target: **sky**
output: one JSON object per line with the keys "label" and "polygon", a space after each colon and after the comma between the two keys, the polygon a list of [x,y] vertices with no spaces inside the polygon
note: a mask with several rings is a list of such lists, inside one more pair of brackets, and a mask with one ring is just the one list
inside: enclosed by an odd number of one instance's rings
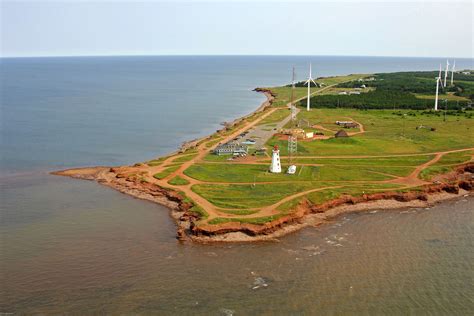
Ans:
{"label": "sky", "polygon": [[70,0],[42,1],[0,0],[0,51],[2,57],[109,55],[329,55],[447,57],[473,57],[473,1],[401,1],[393,2],[374,0],[364,2],[352,0],[286,1],[210,1],[206,2],[186,0],[170,1],[115,1],[111,0],[99,1]]}

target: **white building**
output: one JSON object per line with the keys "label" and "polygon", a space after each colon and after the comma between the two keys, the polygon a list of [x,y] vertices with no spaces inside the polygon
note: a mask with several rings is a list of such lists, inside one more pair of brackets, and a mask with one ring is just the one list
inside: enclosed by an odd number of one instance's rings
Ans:
{"label": "white building", "polygon": [[281,173],[281,165],[280,161],[279,150],[277,145],[275,145],[273,150],[272,151],[272,158],[271,165],[269,171],[273,173]]}
{"label": "white building", "polygon": [[296,172],[296,167],[295,165],[291,165],[288,167],[287,174],[295,174]]}

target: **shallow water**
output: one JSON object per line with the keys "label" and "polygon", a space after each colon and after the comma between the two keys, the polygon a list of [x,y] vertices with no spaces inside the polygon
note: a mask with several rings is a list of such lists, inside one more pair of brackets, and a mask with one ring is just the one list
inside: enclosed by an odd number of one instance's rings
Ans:
{"label": "shallow water", "polygon": [[[42,178],[28,186],[34,194],[28,198],[12,194],[16,186],[5,189],[6,207],[12,203],[30,209],[29,215],[7,212],[6,217],[11,224],[3,228],[3,288],[1,310],[5,312],[84,313],[144,313],[218,315],[230,310],[238,314],[336,313],[403,314],[467,314],[474,309],[474,263],[474,198],[468,198],[442,204],[430,209],[403,210],[349,215],[323,227],[306,229],[283,238],[279,242],[203,245],[178,242],[175,238],[175,228],[165,208],[126,196],[92,182],[61,178],[50,182]],[[33,200],[41,200],[43,205],[32,208],[28,205]]]}
{"label": "shallow water", "polygon": [[[467,314],[474,309],[474,217],[474,199],[468,198],[443,204],[432,209],[393,211],[349,215],[323,227],[306,229],[281,239],[278,243],[196,245],[175,240],[176,230],[166,208],[124,195],[95,183],[47,175],[48,170],[84,165],[132,163],[172,151],[180,142],[215,130],[221,122],[253,110],[263,100],[262,96],[249,90],[255,86],[278,84],[286,81],[292,64],[296,64],[300,73],[308,59],[323,75],[408,69],[430,69],[440,61],[431,59],[305,57],[147,58],[85,58],[1,60],[2,104],[2,124],[1,233],[1,267],[0,312],[60,314],[125,313],[196,314],[200,315],[253,314],[430,314]],[[186,70],[190,79],[185,89],[179,82]],[[472,60],[456,63],[472,69]],[[222,77],[230,81],[231,85],[222,85]]]}

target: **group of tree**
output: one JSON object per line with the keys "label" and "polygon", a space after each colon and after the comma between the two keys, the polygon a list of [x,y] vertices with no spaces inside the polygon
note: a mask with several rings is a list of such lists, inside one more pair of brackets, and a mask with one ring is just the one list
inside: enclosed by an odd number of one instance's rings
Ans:
{"label": "group of tree", "polygon": [[[327,108],[347,108],[370,109],[409,109],[422,110],[434,108],[434,100],[416,98],[413,94],[405,92],[386,90],[374,90],[366,93],[362,93],[358,95],[320,95],[311,98],[311,107],[316,108],[320,107]],[[468,106],[468,101],[449,101],[446,103],[440,98],[439,107],[444,109],[446,105],[448,109],[455,110]],[[304,100],[300,102],[302,107],[306,105],[305,101]]]}
{"label": "group of tree", "polygon": [[[367,109],[412,109],[421,110],[433,108],[434,104],[434,99],[427,99],[417,98],[415,94],[435,95],[436,83],[435,78],[440,74],[436,71],[425,71],[423,72],[410,72],[382,73],[358,80],[339,84],[337,87],[342,88],[361,88],[363,84],[368,88],[375,88],[375,90],[358,94],[340,95],[319,95],[311,98],[311,106],[316,107],[336,108],[337,107]],[[457,73],[455,73],[455,84],[450,86],[450,76],[447,78],[449,82],[446,88],[440,89],[439,94],[440,103],[438,107],[456,110],[469,106],[474,100],[474,76]],[[444,102],[443,98],[448,92],[471,100],[450,101]]]}

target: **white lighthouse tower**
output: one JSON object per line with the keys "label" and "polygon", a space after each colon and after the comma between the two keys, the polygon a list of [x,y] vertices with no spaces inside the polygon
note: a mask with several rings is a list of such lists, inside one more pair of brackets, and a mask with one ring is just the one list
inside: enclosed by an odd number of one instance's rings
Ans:
{"label": "white lighthouse tower", "polygon": [[279,149],[277,145],[275,145],[272,151],[272,159],[270,168],[270,172],[275,173],[281,173],[281,165],[280,160]]}

